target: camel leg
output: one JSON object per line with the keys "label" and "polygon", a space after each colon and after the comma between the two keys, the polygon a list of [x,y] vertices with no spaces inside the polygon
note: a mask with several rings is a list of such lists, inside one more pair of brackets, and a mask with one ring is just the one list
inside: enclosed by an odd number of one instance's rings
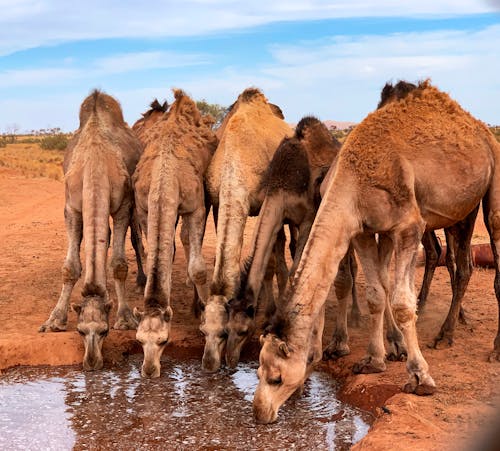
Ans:
{"label": "camel leg", "polygon": [[278,233],[276,241],[274,247],[274,252],[276,263],[276,275],[278,287],[278,298],[281,299],[284,294],[286,287],[288,276],[288,268],[286,263],[285,254],[285,250],[286,238],[283,226]]}
{"label": "camel leg", "polygon": [[113,327],[115,329],[125,330],[130,329],[136,329],[137,323],[127,302],[125,294],[125,282],[128,271],[128,266],[125,253],[125,245],[126,233],[129,226],[130,211],[130,207],[129,203],[125,203],[120,208],[113,216],[113,223],[112,254],[111,267],[113,271],[114,282],[118,303],[117,319]]}
{"label": "camel leg", "polygon": [[437,237],[434,231],[426,231],[422,238],[422,242],[425,252],[425,269],[422,284],[418,298],[418,308],[419,312],[422,312],[425,306],[427,299],[431,283],[434,275],[435,269],[437,267],[441,253],[441,246]]}
{"label": "camel leg", "polygon": [[60,296],[47,321],[40,326],[39,332],[54,331],[65,331],[67,326],[67,315],[70,297],[74,286],[80,277],[82,270],[80,256],[80,247],[83,236],[83,221],[81,213],[66,206],[64,213],[68,242],[68,248],[66,258],[62,270],[63,285]]}
{"label": "camel leg", "polygon": [[188,271],[189,277],[195,286],[198,298],[194,300],[198,303],[198,299],[201,303],[205,304],[209,295],[208,291],[206,265],[202,253],[202,243],[205,230],[205,223],[206,221],[205,206],[199,208],[192,213],[188,215],[183,216],[183,220],[186,224],[188,234],[189,246]]}
{"label": "camel leg", "polygon": [[380,279],[385,292],[385,300],[384,319],[386,327],[386,337],[388,344],[388,348],[386,356],[387,360],[392,361],[402,361],[406,360],[407,354],[406,346],[403,335],[396,323],[393,313],[390,300],[391,294],[390,290],[389,267],[393,252],[393,243],[390,237],[381,234],[379,237],[378,251],[380,266]]}
{"label": "camel leg", "polygon": [[395,284],[391,303],[396,320],[404,336],[408,349],[407,369],[409,374],[409,380],[402,390],[408,393],[415,393],[419,395],[425,395],[434,393],[436,389],[435,383],[429,373],[429,367],[422,354],[419,346],[416,328],[416,299],[414,283],[414,278],[418,245],[422,237],[424,226],[423,222],[413,222],[395,230],[393,234],[393,240],[395,251]]}
{"label": "camel leg", "polygon": [[323,360],[334,360],[349,354],[350,350],[348,344],[347,313],[348,297],[352,292],[352,286],[354,282],[350,268],[350,253],[353,247],[350,247],[345,257],[341,260],[336,277],[334,281],[334,286],[338,305],[338,309],[335,318],[335,327],[331,341],[323,352]]}
{"label": "camel leg", "polygon": [[348,319],[348,324],[352,327],[360,327],[361,323],[361,314],[358,301],[357,290],[355,281],[357,276],[358,266],[354,252],[354,248],[351,245],[346,256],[348,256],[348,267],[351,279],[352,279],[351,290],[352,304]]}
{"label": "camel leg", "polygon": [[143,291],[146,284],[146,276],[144,272],[143,265],[143,261],[145,261],[145,254],[143,245],[142,240],[141,231],[134,208],[134,211],[131,217],[130,225],[131,235],[131,243],[133,247],[135,253],[137,265],[137,270],[136,285]]}
{"label": "camel leg", "polygon": [[456,269],[452,281],[452,288],[453,294],[450,309],[446,319],[441,328],[440,332],[434,340],[434,348],[450,347],[453,342],[453,335],[459,316],[463,297],[472,273],[471,251],[470,249],[472,236],[478,209],[477,207],[473,212],[468,215],[466,219],[447,229],[447,233],[453,238],[448,241],[448,249],[456,249],[456,255],[454,259],[456,265]]}
{"label": "camel leg", "polygon": [[314,218],[306,218],[300,225],[298,229],[298,234],[296,248],[294,254],[293,264],[292,264],[289,275],[290,280],[292,280],[301,258],[303,251],[308,239],[312,225],[314,221]]}
{"label": "camel leg", "polygon": [[384,314],[386,293],[381,279],[378,247],[374,234],[369,234],[365,233],[357,236],[353,241],[357,253],[360,259],[363,270],[366,280],[366,296],[370,313],[370,341],[368,346],[367,355],[359,362],[353,366],[353,372],[358,373],[371,373],[384,371],[386,369],[385,358],[385,351],[383,335]]}
{"label": "camel leg", "polygon": [[276,266],[276,256],[274,251],[269,258],[264,277],[262,284],[262,288],[260,293],[259,298],[265,302],[265,321],[266,325],[270,323],[271,318],[276,310],[276,305],[273,292],[273,282],[274,274],[277,273]]}

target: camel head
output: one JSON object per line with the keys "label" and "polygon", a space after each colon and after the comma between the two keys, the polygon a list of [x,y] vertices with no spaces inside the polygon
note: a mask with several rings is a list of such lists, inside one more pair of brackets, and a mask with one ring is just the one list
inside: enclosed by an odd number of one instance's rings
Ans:
{"label": "camel head", "polygon": [[144,359],[140,374],[145,377],[155,378],[160,376],[160,370],[161,366],[160,362],[161,356],[170,336],[171,320],[173,313],[170,306],[166,306],[166,308],[158,307],[141,312],[136,308],[134,308],[134,316],[138,322],[136,337],[137,341],[142,344],[144,355]]}
{"label": "camel head", "polygon": [[255,328],[255,317],[256,311],[254,303],[248,303],[246,299],[233,299],[228,302],[229,311],[228,320],[226,326],[227,339],[226,354],[226,363],[231,368],[235,368],[238,362],[242,348],[246,342],[252,335]]}
{"label": "camel head", "polygon": [[102,347],[104,339],[108,334],[109,330],[109,313],[113,304],[108,300],[107,295],[89,295],[84,297],[82,304],[72,304],[72,310],[78,315],[77,324],[77,331],[82,337],[85,350],[83,361],[83,369],[87,371],[98,370],[103,367],[103,362]]}
{"label": "camel head", "polygon": [[260,364],[257,373],[259,381],[254,397],[253,404],[253,413],[255,418],[258,423],[268,424],[276,421],[279,408],[296,390],[301,388],[306,378],[306,366],[307,358],[304,358],[283,340],[273,333],[269,333],[260,337],[260,341],[262,346],[259,359]]}
{"label": "camel head", "polygon": [[220,368],[222,356],[227,339],[226,326],[228,315],[227,298],[222,295],[211,295],[206,303],[202,305],[200,331],[205,335],[205,343],[204,352],[202,360],[202,369],[207,372],[215,372]]}

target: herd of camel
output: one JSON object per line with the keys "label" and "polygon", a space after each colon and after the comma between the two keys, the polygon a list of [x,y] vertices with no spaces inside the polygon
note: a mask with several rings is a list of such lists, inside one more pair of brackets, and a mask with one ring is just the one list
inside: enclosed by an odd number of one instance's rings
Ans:
{"label": "herd of camel", "polygon": [[[496,297],[500,301],[500,146],[487,127],[428,81],[414,84],[402,81],[384,86],[378,108],[357,125],[341,145],[318,119],[305,116],[293,130],[284,120],[281,110],[254,87],[241,93],[215,131],[213,117],[201,114],[193,100],[180,90],[174,90],[175,100],[171,106],[155,101],[131,129],[124,120],[119,102],[97,89],[81,103],[79,127],[65,152],[65,218],[68,240],[61,296],[41,331],[65,331],[71,292],[81,273],[80,244],[85,237],[85,274],[81,304],[72,304],[85,348],[83,367],[87,370],[103,368],[102,343],[108,333],[111,303],[106,285],[107,249],[112,246],[111,264],[118,303],[115,329],[137,329],[136,338],[143,345],[144,357],[141,373],[144,377],[159,377],[161,356],[169,337],[173,312],[170,300],[176,226],[182,216],[181,239],[187,262],[188,282],[195,286],[194,309],[200,318],[200,329],[206,338],[201,367],[210,373],[219,369],[225,352],[227,366],[236,367],[242,347],[255,330],[259,304],[264,304],[267,327],[260,337],[259,382],[253,401],[254,418],[261,423],[275,422],[280,406],[302,385],[321,356],[335,359],[349,353],[347,325],[349,299],[353,301],[351,317],[359,322],[355,285],[358,258],[364,271],[370,319],[370,338],[366,356],[353,367],[356,373],[384,372],[387,360],[406,360],[409,379],[403,391],[420,395],[431,394],[437,389],[418,344],[416,328],[417,299],[414,282],[417,248],[422,241],[427,257],[424,281],[420,295],[420,307],[425,302],[436,261],[434,230],[445,229],[448,245],[447,259],[452,285],[452,301],[449,314],[434,342],[450,345],[461,310],[460,304],[472,271],[470,249],[473,227],[481,202],[497,268],[494,285]],[[144,287],[144,310],[130,309],[126,301],[125,282],[128,270],[124,242],[129,228],[138,263],[137,283]],[[213,278],[209,282],[201,250],[209,208],[213,211],[217,237]],[[333,281],[339,305],[332,342],[322,351],[325,300]],[[258,215],[249,257],[240,265],[243,236],[247,217]],[[285,224],[289,229],[292,266],[288,270],[285,257]],[[500,360],[500,333],[495,340],[491,359]],[[394,277],[391,285],[388,269],[394,253]],[[277,279],[279,295],[276,302],[273,295],[273,278]]]}

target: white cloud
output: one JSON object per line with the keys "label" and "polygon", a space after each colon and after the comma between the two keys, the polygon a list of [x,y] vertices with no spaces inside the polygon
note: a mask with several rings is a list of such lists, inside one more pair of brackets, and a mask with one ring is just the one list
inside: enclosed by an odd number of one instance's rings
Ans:
{"label": "white cloud", "polygon": [[65,0],[0,0],[0,56],[27,48],[78,40],[108,38],[178,36],[194,36],[222,30],[232,30],[279,21],[356,17],[404,17],[470,14],[491,12],[498,8],[494,1],[444,0],[379,0],[375,5],[369,1],[357,2],[348,0],[328,1],[316,0],[238,1],[186,0],[181,2],[172,0],[154,2],[147,4],[131,0],[88,0],[84,2],[69,2]]}

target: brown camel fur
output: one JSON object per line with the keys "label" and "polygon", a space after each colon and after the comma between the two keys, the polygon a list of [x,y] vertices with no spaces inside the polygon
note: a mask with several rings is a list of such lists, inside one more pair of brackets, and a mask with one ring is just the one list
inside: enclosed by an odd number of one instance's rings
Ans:
{"label": "brown camel fur", "polygon": [[[266,195],[260,211],[257,225],[254,234],[252,250],[243,270],[238,295],[229,302],[229,318],[226,328],[228,335],[226,350],[226,361],[229,367],[236,367],[242,347],[255,330],[255,317],[258,307],[258,297],[271,253],[285,222],[298,229],[297,244],[289,277],[294,273],[311,228],[320,200],[320,185],[327,171],[338,152],[341,145],[330,133],[324,124],[314,117],[305,117],[297,124],[294,137],[283,139],[272,160],[262,182]],[[336,285],[339,302],[347,302],[354,285],[352,272],[355,259],[351,253],[341,265]],[[352,291],[354,311],[359,315],[355,291]],[[274,305],[266,310],[266,320],[270,319],[270,314],[274,313]],[[350,279],[344,274],[346,270],[351,275]],[[345,330],[345,343],[347,340],[347,330]]]}
{"label": "brown camel fur", "polygon": [[[254,414],[257,421],[266,423],[276,421],[278,409],[305,380],[313,363],[321,357],[321,317],[329,287],[352,239],[361,261],[366,279],[366,288],[371,317],[371,338],[368,354],[358,365],[360,372],[384,370],[383,315],[388,282],[388,268],[392,253],[395,248],[395,279],[391,302],[395,317],[403,333],[408,349],[407,369],[410,377],[403,390],[421,395],[433,393],[436,388],[418,344],[416,329],[416,298],[414,290],[414,274],[417,248],[425,229],[446,228],[465,220],[483,199],[486,217],[497,262],[500,230],[500,146],[485,125],[463,110],[459,105],[426,81],[421,83],[404,98],[391,102],[372,113],[349,135],[340,152],[334,173],[330,179],[293,281],[287,293],[287,301],[274,330],[262,338],[263,346],[260,353],[259,382],[253,402]],[[498,335],[495,344],[495,358],[500,352],[500,339]],[[500,269],[497,264],[497,281],[500,280]],[[455,183],[459,175],[462,183]]]}
{"label": "brown camel fur", "polygon": [[148,245],[147,268],[147,280],[144,296],[144,312],[133,311],[139,322],[136,338],[143,345],[144,357],[141,373],[144,377],[158,377],[160,373],[160,358],[169,337],[172,312],[170,299],[172,266],[174,251],[175,229],[180,215],[189,238],[188,272],[202,302],[206,301],[208,291],[205,262],[201,253],[202,240],[205,228],[204,175],[217,144],[217,139],[211,128],[213,121],[212,116],[202,116],[193,101],[180,90],[174,90],[175,101],[168,112],[147,132],[148,144],[133,176],[137,213],[142,230],[147,231],[146,236]]}
{"label": "brown camel fur", "polygon": [[80,110],[80,126],[69,144],[65,154],[63,166],[65,177],[65,219],[68,237],[68,251],[63,268],[63,288],[59,299],[48,320],[41,326],[40,331],[66,330],[68,304],[73,287],[81,275],[80,248],[81,240],[85,237],[85,279],[82,294],[83,300],[81,305],[72,305],[78,316],[77,329],[84,339],[85,351],[83,366],[86,370],[99,369],[103,367],[102,342],[108,331],[108,318],[111,305],[106,285],[106,264],[110,233],[108,222],[110,214],[113,220],[112,266],[118,300],[118,316],[115,328],[135,328],[135,321],[125,299],[125,281],[128,270],[124,242],[133,206],[133,196],[131,176],[142,152],[142,145],[124,121],[119,103],[110,96],[96,90],[83,101]]}
{"label": "brown camel fur", "polygon": [[231,108],[217,133],[220,138],[220,142],[207,172],[206,185],[213,208],[217,229],[216,259],[209,299],[203,309],[200,329],[205,336],[205,346],[202,364],[203,370],[213,372],[219,368],[227,336],[225,330],[227,319],[227,301],[235,296],[239,281],[239,268],[244,229],[247,217],[258,213],[264,197],[260,182],[274,153],[283,137],[292,135],[292,130],[286,123],[279,108],[269,103],[265,97],[257,88],[247,88],[238,98]]}
{"label": "brown camel fur", "polygon": [[162,118],[168,109],[168,105],[167,100],[162,104],[156,99],[151,102],[150,107],[146,112],[142,114],[142,117],[133,124],[132,129],[143,143],[147,144],[146,143],[148,139],[148,131],[151,130],[155,123],[162,119]]}

